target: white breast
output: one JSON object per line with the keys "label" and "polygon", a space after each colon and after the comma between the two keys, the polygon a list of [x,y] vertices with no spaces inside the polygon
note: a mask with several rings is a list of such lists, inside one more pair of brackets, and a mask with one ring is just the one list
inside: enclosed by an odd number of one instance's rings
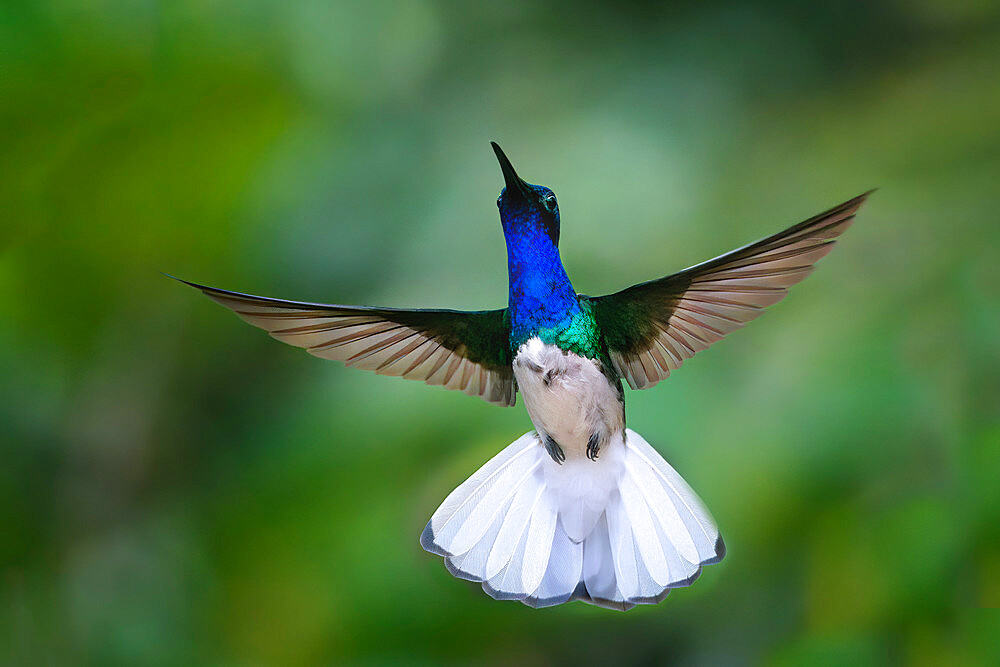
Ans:
{"label": "white breast", "polygon": [[514,374],[529,415],[540,435],[551,437],[563,450],[567,458],[585,458],[589,440],[596,433],[603,445],[624,428],[624,414],[618,391],[608,380],[595,361],[561,349],[534,337],[519,348],[514,361]]}

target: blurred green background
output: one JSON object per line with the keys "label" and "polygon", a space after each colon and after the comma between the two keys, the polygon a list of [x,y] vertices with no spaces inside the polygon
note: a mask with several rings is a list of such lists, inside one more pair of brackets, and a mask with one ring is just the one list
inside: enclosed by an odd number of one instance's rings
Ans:
{"label": "blurred green background", "polygon": [[[439,663],[976,664],[998,660],[1000,573],[1000,48],[1000,7],[991,0],[866,2],[468,3],[451,0],[352,3],[235,1],[187,2],[3,2],[0,19],[0,660],[15,664],[380,664]],[[880,188],[820,270],[759,321],[691,361],[654,391],[628,393],[629,420],[683,473],[713,511],[729,546],[727,559],[657,606],[616,614],[577,603],[542,611],[492,600],[418,548],[418,534],[445,494],[531,425],[522,407],[504,411],[458,393],[346,369],[277,343],[159,271],[239,291],[306,300],[402,306],[499,307],[506,301],[505,251],[494,202],[502,182],[489,140],[499,140],[527,180],[551,186],[561,198],[563,258],[578,290],[597,295],[682,268],[783,228],[874,186]]]}

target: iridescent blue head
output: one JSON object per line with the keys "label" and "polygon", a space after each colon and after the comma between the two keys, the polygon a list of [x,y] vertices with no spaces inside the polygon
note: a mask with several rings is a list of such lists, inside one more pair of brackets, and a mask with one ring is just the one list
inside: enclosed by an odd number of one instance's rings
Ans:
{"label": "iridescent blue head", "polygon": [[514,348],[534,335],[543,335],[566,328],[580,309],[578,299],[562,265],[558,249],[560,226],[559,212],[555,196],[549,188],[527,183],[518,176],[507,157],[496,143],[491,142],[504,176],[505,186],[497,201],[507,246],[510,288],[509,303],[512,330],[511,341]]}
{"label": "iridescent blue head", "polygon": [[507,157],[495,142],[491,143],[501,167],[506,184],[497,201],[503,226],[508,239],[513,235],[520,235],[536,231],[543,231],[551,240],[554,245],[558,247],[560,226],[558,205],[554,193],[547,187],[527,183],[518,176]]}

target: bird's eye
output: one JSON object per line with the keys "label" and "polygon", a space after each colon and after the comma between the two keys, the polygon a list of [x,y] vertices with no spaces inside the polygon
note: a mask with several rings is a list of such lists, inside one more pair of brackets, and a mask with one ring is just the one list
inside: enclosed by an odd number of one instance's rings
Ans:
{"label": "bird's eye", "polygon": [[555,211],[557,207],[556,203],[556,199],[554,195],[547,195],[543,200],[544,205],[547,210],[551,212]]}
{"label": "bird's eye", "polygon": [[499,196],[497,199],[496,203],[499,209],[502,205],[502,196]]}

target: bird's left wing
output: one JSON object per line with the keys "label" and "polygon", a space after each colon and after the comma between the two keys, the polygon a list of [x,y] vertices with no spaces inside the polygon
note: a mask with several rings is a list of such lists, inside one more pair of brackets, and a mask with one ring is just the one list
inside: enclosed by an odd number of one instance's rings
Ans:
{"label": "bird's left wing", "polygon": [[595,298],[581,296],[591,307],[598,325],[604,334],[612,362],[633,389],[649,388],[664,379],[685,360],[761,314],[764,308],[784,298],[788,288],[804,279],[813,269],[813,264],[831,251],[835,239],[849,227],[869,192],[771,236],[675,274],[633,286],[613,294]]}
{"label": "bird's left wing", "polygon": [[516,397],[509,345],[509,322],[505,309],[482,311],[466,311],[419,309],[396,309],[332,305],[289,301],[249,295],[182,281],[197,289],[278,340],[305,349],[311,354],[382,374],[420,380],[480,397],[490,403],[506,406],[514,405]]}

